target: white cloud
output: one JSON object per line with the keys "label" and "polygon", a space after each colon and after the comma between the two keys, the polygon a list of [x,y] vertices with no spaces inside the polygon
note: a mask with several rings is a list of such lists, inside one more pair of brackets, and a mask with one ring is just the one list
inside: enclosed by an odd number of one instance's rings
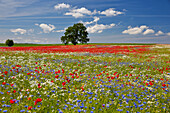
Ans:
{"label": "white cloud", "polygon": [[19,32],[21,34],[25,34],[27,31],[24,29],[19,28],[17,29],[11,29],[10,31],[14,33],[15,33],[16,36]]}
{"label": "white cloud", "polygon": [[95,20],[88,22],[84,22],[80,21],[81,24],[82,22],[85,26],[93,23],[97,23],[100,19],[100,18],[95,16],[95,17],[92,18]]}
{"label": "white cloud", "polygon": [[13,38],[19,40],[24,39],[21,37],[15,37],[17,38]]}
{"label": "white cloud", "polygon": [[61,3],[62,4],[58,4],[53,7],[57,10],[58,10],[66,8],[70,8],[70,5],[69,4]]}
{"label": "white cloud", "polygon": [[37,43],[41,41],[39,40],[32,40]]}
{"label": "white cloud", "polygon": [[36,23],[35,25],[38,26],[40,25]]}
{"label": "white cloud", "polygon": [[102,33],[104,29],[108,29],[114,27],[116,25],[112,23],[113,24],[108,25],[98,24],[93,25],[95,26],[91,26],[87,27],[87,31],[90,33]]}
{"label": "white cloud", "polygon": [[107,16],[116,16],[122,14],[123,14],[123,12],[117,11],[116,12],[114,8],[110,8],[106,10],[99,13]]}
{"label": "white cloud", "polygon": [[124,30],[122,33],[126,34],[130,34],[134,35],[137,34],[141,34],[142,33],[144,29],[148,29],[148,27],[144,25],[143,25],[139,27],[134,27],[133,29],[130,25],[128,28],[128,30]]}
{"label": "white cloud", "polygon": [[161,31],[158,31],[155,35],[157,36],[165,34]]}
{"label": "white cloud", "polygon": [[43,32],[46,33],[52,32],[55,28],[55,26],[50,24],[48,25],[43,23],[38,26],[42,29],[43,29]]}
{"label": "white cloud", "polygon": [[92,12],[84,7],[78,9],[74,9],[70,10],[71,11],[64,14],[66,15],[70,15],[76,18],[82,17],[86,15],[92,15],[97,13],[97,11],[95,10]]}
{"label": "white cloud", "polygon": [[77,12],[78,13],[91,15],[92,13],[92,12],[84,7],[77,9],[73,9],[72,12]]}
{"label": "white cloud", "polygon": [[64,32],[66,30],[57,30],[54,32]]}
{"label": "white cloud", "polygon": [[28,32],[28,34],[30,34],[34,32],[34,29],[30,29],[26,32]]}
{"label": "white cloud", "polygon": [[52,32],[65,32],[67,28],[62,29],[64,30],[58,30]]}
{"label": "white cloud", "polygon": [[79,18],[85,16],[83,14],[79,13],[71,12],[67,12],[69,13],[65,13],[65,15],[70,15],[76,18]]}
{"label": "white cloud", "polygon": [[170,32],[168,32],[167,35],[170,36]]}
{"label": "white cloud", "polygon": [[154,33],[156,32],[152,29],[147,29],[144,33],[143,31],[143,35],[145,35]]}

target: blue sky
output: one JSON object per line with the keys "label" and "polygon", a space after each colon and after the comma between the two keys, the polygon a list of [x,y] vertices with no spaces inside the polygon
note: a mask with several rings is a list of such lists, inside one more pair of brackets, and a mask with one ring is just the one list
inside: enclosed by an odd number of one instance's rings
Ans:
{"label": "blue sky", "polygon": [[166,43],[170,44],[170,0],[0,0],[0,43],[4,43],[8,39],[13,39],[15,43],[61,43],[60,38],[64,33],[64,29],[76,23],[81,22],[86,26],[89,33],[90,42],[93,43],[151,43]]}

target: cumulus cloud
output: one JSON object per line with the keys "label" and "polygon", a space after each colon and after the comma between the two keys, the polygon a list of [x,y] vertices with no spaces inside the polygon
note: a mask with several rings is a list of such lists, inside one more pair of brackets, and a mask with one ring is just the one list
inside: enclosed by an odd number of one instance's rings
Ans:
{"label": "cumulus cloud", "polygon": [[21,34],[25,34],[27,31],[24,29],[19,28],[17,29],[13,29],[9,30],[14,33],[15,33],[16,36],[18,33]]}
{"label": "cumulus cloud", "polygon": [[48,33],[53,31],[55,28],[55,26],[50,24],[49,25],[47,24],[41,23],[43,24],[38,25],[40,24],[35,24],[38,26],[42,29],[44,33]]}
{"label": "cumulus cloud", "polygon": [[71,11],[64,14],[66,15],[70,15],[76,18],[82,17],[86,15],[92,15],[97,13],[97,11],[95,10],[92,12],[84,7],[78,9],[74,9],[70,10]]}
{"label": "cumulus cloud", "polygon": [[58,4],[53,7],[57,10],[58,10],[66,8],[70,8],[71,6],[69,4],[61,3],[62,4]]}
{"label": "cumulus cloud", "polygon": [[83,14],[74,12],[67,12],[69,13],[65,13],[65,15],[70,15],[76,18],[79,18],[85,16]]}
{"label": "cumulus cloud", "polygon": [[152,29],[147,29],[144,33],[143,31],[143,35],[145,35],[154,33],[156,32]]}
{"label": "cumulus cloud", "polygon": [[155,35],[157,36],[165,34],[161,31],[158,31]]}
{"label": "cumulus cloud", "polygon": [[107,16],[116,16],[122,14],[123,14],[123,12],[117,11],[116,12],[114,8],[110,8],[106,10],[99,13]]}
{"label": "cumulus cloud", "polygon": [[114,27],[116,25],[112,23],[113,24],[108,25],[98,24],[93,25],[95,26],[91,26],[87,27],[87,31],[90,33],[102,33],[104,29],[108,29]]}
{"label": "cumulus cloud", "polygon": [[168,32],[167,35],[170,36],[170,32]]}
{"label": "cumulus cloud", "polygon": [[90,24],[97,23],[100,19],[100,18],[95,16],[95,17],[92,18],[95,20],[88,22],[84,22],[80,21],[81,24],[82,22],[85,26]]}
{"label": "cumulus cloud", "polygon": [[[128,28],[128,30],[125,30],[121,33],[126,34],[133,34],[131,35],[141,34],[142,33],[144,29],[148,29],[148,27],[144,25],[143,25],[139,27],[134,27],[133,29],[130,25]],[[148,31],[147,30],[147,32],[148,32]]]}

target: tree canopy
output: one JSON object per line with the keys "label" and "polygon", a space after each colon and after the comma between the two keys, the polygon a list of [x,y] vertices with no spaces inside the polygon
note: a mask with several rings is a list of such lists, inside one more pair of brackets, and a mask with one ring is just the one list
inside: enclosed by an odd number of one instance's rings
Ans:
{"label": "tree canopy", "polygon": [[70,42],[75,45],[79,43],[77,42],[83,43],[81,44],[86,43],[91,39],[87,38],[88,34],[87,30],[86,32],[86,27],[81,23],[76,23],[78,24],[74,24],[74,25],[67,28],[65,34],[64,32],[65,36],[62,36],[61,39],[62,43],[64,43],[66,45]]}
{"label": "tree canopy", "polygon": [[14,44],[13,40],[7,39],[9,40],[6,40],[5,44],[9,46],[9,47],[14,45]]}

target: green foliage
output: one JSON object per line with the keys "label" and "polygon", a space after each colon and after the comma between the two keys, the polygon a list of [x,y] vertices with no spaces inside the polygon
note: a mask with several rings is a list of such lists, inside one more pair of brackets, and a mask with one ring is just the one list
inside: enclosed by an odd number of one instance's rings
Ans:
{"label": "green foliage", "polygon": [[10,47],[14,45],[14,44],[13,40],[7,39],[9,40],[6,40],[5,44]]}
{"label": "green foliage", "polygon": [[88,34],[87,30],[86,32],[86,27],[81,23],[76,23],[78,24],[74,24],[73,26],[67,28],[65,34],[64,32],[65,36],[62,36],[61,39],[62,43],[64,43],[66,45],[70,42],[75,45],[79,43],[78,42],[82,43],[82,44],[86,43],[91,39],[87,38]]}

